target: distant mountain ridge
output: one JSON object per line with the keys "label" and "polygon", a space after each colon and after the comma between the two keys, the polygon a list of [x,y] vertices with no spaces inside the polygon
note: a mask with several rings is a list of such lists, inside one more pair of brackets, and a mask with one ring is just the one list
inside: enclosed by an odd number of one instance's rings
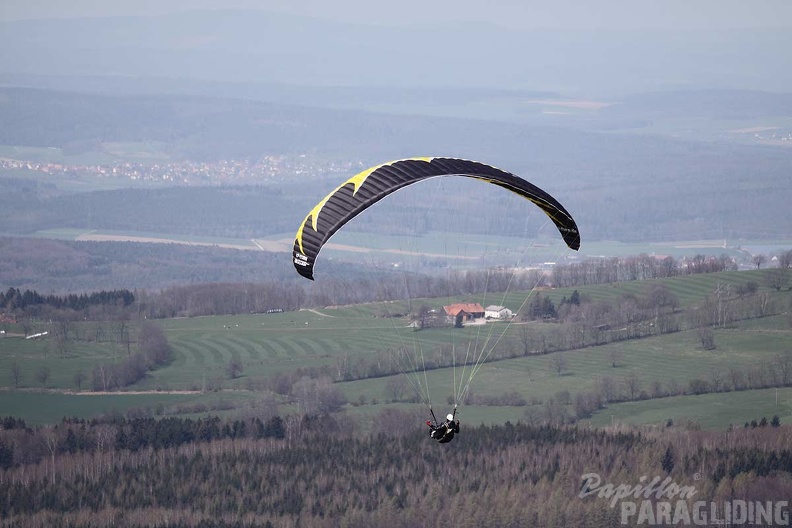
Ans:
{"label": "distant mountain ridge", "polygon": [[[423,116],[401,116],[234,99],[191,95],[135,95],[115,96],[25,88],[7,87],[0,91],[0,144],[48,147],[61,147],[69,141],[159,141],[171,145],[172,156],[196,160],[258,156],[264,153],[319,151],[332,152],[339,156],[368,157],[374,162],[439,152],[464,157],[509,161],[530,160],[530,164],[575,159],[590,161],[594,157],[589,149],[596,153],[613,152],[612,141],[599,135],[552,127],[532,127],[511,123]],[[578,146],[578,151],[568,152],[566,145],[570,140]]]}

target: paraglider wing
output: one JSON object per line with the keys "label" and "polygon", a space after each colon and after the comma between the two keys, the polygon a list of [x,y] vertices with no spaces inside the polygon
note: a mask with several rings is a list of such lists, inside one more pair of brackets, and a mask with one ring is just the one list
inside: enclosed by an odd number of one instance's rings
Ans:
{"label": "paraglider wing", "polygon": [[304,277],[313,280],[313,269],[317,255],[328,239],[344,225],[373,204],[403,187],[429,178],[441,176],[460,176],[478,179],[504,188],[529,200],[541,208],[555,224],[567,245],[574,250],[580,249],[580,236],[575,221],[559,202],[538,187],[515,175],[482,163],[462,159],[425,157],[400,160],[369,168],[352,177],[329,194],[310,211],[298,229],[294,243],[293,260],[296,270]]}

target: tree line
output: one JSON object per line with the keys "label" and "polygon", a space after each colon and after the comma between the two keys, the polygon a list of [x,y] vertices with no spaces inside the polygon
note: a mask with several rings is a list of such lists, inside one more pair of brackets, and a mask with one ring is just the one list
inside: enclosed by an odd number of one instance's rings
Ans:
{"label": "tree line", "polygon": [[725,255],[715,258],[702,255],[697,255],[689,259],[684,258],[678,260],[671,257],[666,257],[659,259],[650,255],[643,254],[636,257],[597,259],[589,259],[579,263],[565,264],[557,264],[553,269],[554,284],[559,287],[580,286],[594,284],[601,284],[671,277],[682,275],[738,270],[737,264],[732,258]]}
{"label": "tree line", "polygon": [[[596,259],[588,259],[579,263],[555,265],[553,269],[553,282],[556,287],[571,287],[595,284],[601,284],[673,277],[677,276],[728,271],[736,271],[738,267],[737,262],[729,256],[711,257],[701,254],[688,258],[675,259],[669,256],[662,258],[644,254],[635,257]],[[779,290],[789,279],[785,271],[792,267],[792,250],[783,250],[776,255],[777,265],[774,269],[780,270],[780,273],[767,273],[767,284]],[[758,269],[769,260],[766,255],[756,255],[751,259]]]}
{"label": "tree line", "polygon": [[[350,277],[346,280],[326,280],[306,285],[301,282],[226,283],[222,284],[173,286],[158,292],[146,293],[139,309],[149,317],[163,317],[255,313],[261,313],[273,309],[293,309],[413,299],[418,291],[425,298],[452,297],[510,291],[529,291],[546,286],[571,287],[591,284],[632,281],[675,276],[690,273],[711,273],[734,270],[737,266],[729,259],[706,259],[696,266],[665,268],[658,266],[655,258],[642,256],[637,258],[594,260],[578,264],[556,266],[550,278],[537,271],[515,271],[499,269],[457,271],[440,275],[385,273],[374,275],[356,273],[347,269],[336,274]],[[783,268],[765,269],[765,284],[779,291],[788,283],[790,276]],[[527,309],[533,313],[527,317],[554,315],[555,306],[542,296],[532,298]],[[658,287],[649,301],[667,308],[675,301],[667,288]],[[759,289],[747,281],[744,287],[752,290],[730,291],[728,295],[742,295],[755,293]],[[568,306],[579,306],[579,299],[567,299]],[[383,311],[382,317],[390,317],[395,314]],[[624,269],[631,269],[630,274],[624,275]],[[645,267],[640,262],[653,264]],[[783,272],[774,275],[774,270]],[[328,263],[332,267],[340,264]]]}
{"label": "tree line", "polygon": [[11,286],[6,292],[0,292],[0,309],[12,311],[16,310],[27,311],[33,307],[46,306],[57,309],[68,309],[78,311],[87,310],[90,306],[112,305],[124,307],[130,306],[135,300],[135,294],[128,290],[117,290],[107,291],[103,290],[96,292],[77,294],[70,294],[62,296],[51,294],[43,295],[35,291],[28,290],[22,291]]}
{"label": "tree line", "polygon": [[[141,380],[151,371],[168,365],[173,360],[173,353],[167,338],[159,325],[149,321],[142,321],[137,326],[137,336],[135,353],[129,348],[127,357],[122,360],[109,363],[102,362],[93,367],[90,378],[91,388],[95,391],[105,391],[127,387]],[[74,382],[79,390],[85,378],[85,373],[80,371],[75,374]]]}

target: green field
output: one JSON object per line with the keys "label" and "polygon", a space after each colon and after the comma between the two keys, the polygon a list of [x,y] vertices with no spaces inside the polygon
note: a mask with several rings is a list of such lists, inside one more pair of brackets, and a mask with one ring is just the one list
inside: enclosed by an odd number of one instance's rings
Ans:
{"label": "green field", "polygon": [[[673,379],[681,388],[686,388],[690,379],[699,378],[709,380],[713,370],[720,370],[725,375],[729,368],[745,369],[771,360],[774,355],[790,349],[792,329],[778,329],[787,322],[785,317],[781,316],[745,322],[737,328],[716,332],[717,350],[704,352],[695,333],[691,331],[545,355],[505,360],[486,364],[474,379],[471,388],[478,394],[495,396],[507,391],[517,391],[527,399],[545,400],[561,391],[568,391],[573,395],[580,391],[592,391],[600,378],[609,377],[619,384],[628,376],[637,375],[641,389],[648,391],[651,381],[658,381],[667,386]],[[428,372],[429,385],[434,393],[433,401],[444,402],[454,391],[454,374],[449,368]],[[375,395],[384,384],[381,379],[368,379],[341,384],[351,400],[364,396]],[[557,375],[551,364],[556,354],[563,354],[569,364],[562,376]],[[618,366],[614,369],[610,359],[613,351],[617,351],[619,359]],[[456,372],[457,380],[461,373]]]}
{"label": "green field", "polygon": [[[408,327],[407,317],[382,317],[386,313],[408,313],[408,305],[398,302],[350,306],[313,311],[159,320],[172,346],[175,358],[171,365],[154,371],[128,391],[210,391],[206,394],[189,395],[197,402],[212,398],[213,390],[227,390],[231,399],[254,400],[273,373],[293,373],[296,369],[325,367],[334,378],[341,357],[347,357],[352,364],[378,356],[389,363],[398,348],[422,351],[428,359],[442,346],[453,344],[458,365],[469,347],[479,351],[485,343],[505,347],[519,347],[519,333],[527,329],[534,335],[552,330],[555,325],[547,323],[469,325],[463,329],[442,328],[416,331]],[[498,396],[515,390],[530,402],[539,403],[561,392],[593,391],[600,379],[610,378],[619,386],[629,377],[638,378],[640,389],[649,392],[653,381],[686,389],[691,378],[709,379],[716,370],[725,376],[730,369],[745,369],[769,363],[775,355],[791,350],[792,332],[788,314],[740,322],[732,328],[715,330],[716,350],[704,351],[694,330],[544,355],[515,358],[484,364],[469,386],[477,396]],[[29,407],[17,403],[32,397],[30,390],[76,391],[75,372],[84,371],[83,391],[90,387],[91,370],[98,364],[124,359],[128,353],[125,346],[111,343],[73,343],[65,358],[56,352],[49,339],[30,340],[9,336],[0,338],[0,386],[6,390],[1,398],[20,398],[0,409],[26,417],[36,405]],[[703,298],[719,284],[740,285],[752,279],[762,284],[759,270],[678,277],[661,281],[680,298],[680,310]],[[390,399],[387,376],[337,383],[351,403],[366,402],[350,411],[362,415],[378,412]],[[436,369],[409,376],[417,386],[428,385],[431,401],[441,409],[471,373],[470,367]],[[624,294],[642,295],[650,285],[643,281],[577,288],[583,296],[602,302],[616,302]],[[434,307],[461,301],[503,304],[516,310],[528,293],[516,293],[413,301],[414,305],[425,302]],[[470,420],[477,422],[521,419],[527,407],[497,408],[476,407],[464,411]],[[95,395],[84,415],[118,407],[119,403]],[[229,380],[225,368],[232,359],[241,361],[244,369],[240,377]],[[557,303],[575,289],[543,290]],[[551,364],[560,353],[566,360],[567,366],[559,377]],[[667,408],[672,400],[667,398],[631,404]],[[21,370],[20,391],[13,391],[12,367],[15,363]],[[41,367],[48,367],[51,375],[44,385],[35,377]],[[751,393],[729,393],[732,398],[749,398]],[[785,300],[790,292],[773,292],[762,289]],[[637,423],[654,414],[641,410]],[[96,323],[81,323],[85,333]],[[420,392],[409,386],[406,397]],[[409,354],[419,364],[421,353]],[[617,367],[612,367],[612,357],[618,357]],[[712,404],[713,417],[721,412]],[[722,420],[716,417],[712,423],[722,425]],[[44,323],[33,332],[47,329]],[[9,332],[20,330],[6,325]],[[54,402],[59,396],[47,394]]]}
{"label": "green field", "polygon": [[[74,376],[76,372],[83,371],[89,375],[94,366],[102,362],[108,363],[125,358],[127,354],[125,348],[104,343],[80,343],[71,348],[67,356],[62,358],[54,349],[52,341],[48,338],[36,339],[27,339],[11,336],[0,338],[0,388],[14,388],[14,382],[11,374],[13,364],[18,365],[21,373],[20,388],[75,389]],[[50,376],[44,387],[36,378],[36,374],[41,367],[49,368]],[[44,331],[46,327],[33,328],[35,333]]]}
{"label": "green field", "polygon": [[792,388],[781,388],[736,392],[683,396],[662,399],[620,403],[609,406],[595,415],[590,421],[594,426],[603,426],[621,423],[640,424],[664,424],[671,418],[676,426],[685,426],[690,422],[698,423],[702,428],[712,429],[717,428],[724,429],[730,425],[741,426],[754,419],[758,421],[763,417],[769,420],[776,414],[784,425],[792,422]]}
{"label": "green field", "polygon": [[57,422],[64,418],[88,418],[103,414],[119,413],[124,414],[133,409],[147,409],[156,411],[178,404],[199,402],[200,395],[184,394],[159,394],[143,393],[139,394],[97,395],[83,393],[78,395],[43,392],[19,391],[0,391],[0,416],[14,416],[21,417],[31,425]]}

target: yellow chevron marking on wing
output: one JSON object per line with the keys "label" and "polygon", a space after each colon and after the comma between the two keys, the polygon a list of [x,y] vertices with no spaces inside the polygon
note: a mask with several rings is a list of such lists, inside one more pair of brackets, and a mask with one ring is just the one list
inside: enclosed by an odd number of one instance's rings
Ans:
{"label": "yellow chevron marking on wing", "polygon": [[432,157],[417,157],[388,162],[365,169],[340,185],[319,202],[308,214],[300,226],[295,237],[301,252],[304,253],[303,244],[303,231],[310,218],[312,227],[316,232],[318,223],[318,215],[329,199],[341,189],[347,185],[353,184],[353,197],[366,179],[374,172],[380,168],[386,166],[391,165],[400,161],[420,161],[431,162]]}

